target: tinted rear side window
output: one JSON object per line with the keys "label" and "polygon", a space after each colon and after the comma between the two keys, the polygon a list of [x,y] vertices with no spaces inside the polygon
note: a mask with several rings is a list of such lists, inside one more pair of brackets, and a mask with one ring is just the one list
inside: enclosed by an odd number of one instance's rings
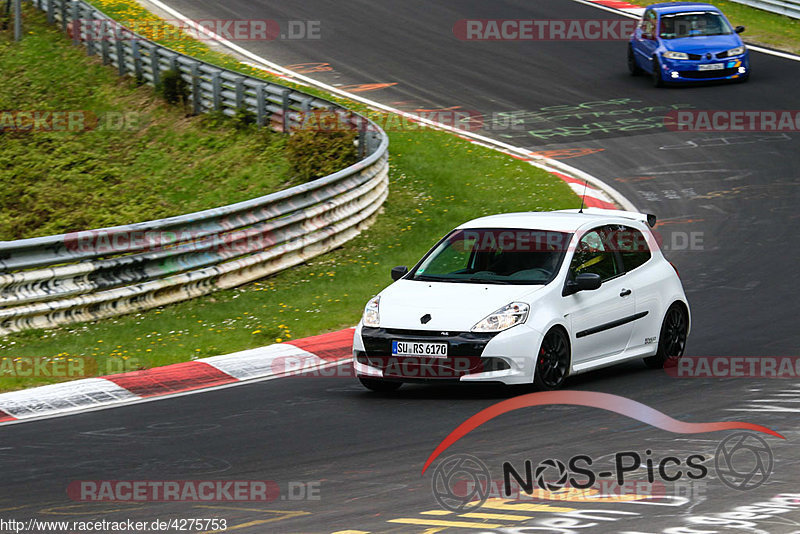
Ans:
{"label": "tinted rear side window", "polygon": [[623,261],[625,271],[629,272],[639,267],[648,261],[652,256],[647,240],[640,230],[625,226],[618,226],[609,234],[609,240],[612,245],[619,253]]}

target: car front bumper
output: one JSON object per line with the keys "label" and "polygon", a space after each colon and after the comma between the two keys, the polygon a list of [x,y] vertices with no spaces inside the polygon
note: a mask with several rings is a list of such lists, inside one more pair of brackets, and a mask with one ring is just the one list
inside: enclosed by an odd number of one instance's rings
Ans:
{"label": "car front bumper", "polygon": [[[536,352],[541,342],[541,334],[523,324],[498,333],[450,332],[377,328],[358,326],[354,335],[353,352],[356,376],[380,378],[388,380],[411,382],[437,382],[448,381],[471,382],[500,382],[506,384],[524,384],[532,381]],[[443,342],[448,343],[448,357],[444,358],[393,356],[391,351],[392,341]]]}
{"label": "car front bumper", "polygon": [[[733,80],[741,78],[748,75],[750,71],[749,56],[745,54],[740,56],[710,61],[672,60],[661,57],[660,61],[662,72],[662,77],[665,82],[687,82]],[[700,65],[722,65],[722,69],[714,70],[699,70]]]}

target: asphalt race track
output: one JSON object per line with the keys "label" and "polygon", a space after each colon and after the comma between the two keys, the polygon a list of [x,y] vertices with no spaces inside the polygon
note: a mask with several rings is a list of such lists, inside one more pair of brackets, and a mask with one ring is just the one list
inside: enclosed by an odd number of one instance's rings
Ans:
{"label": "asphalt race track", "polygon": [[[800,493],[800,456],[797,451],[800,387],[797,380],[674,378],[636,362],[573,378],[568,388],[612,393],[634,399],[684,422],[743,421],[762,424],[783,434],[787,441],[765,436],[775,458],[772,473],[765,485],[746,491],[731,489],[720,481],[713,466],[716,447],[730,432],[677,435],[600,409],[560,406],[530,408],[506,414],[472,432],[445,452],[473,454],[486,463],[494,479],[502,479],[502,462],[509,461],[520,470],[524,462],[586,454],[607,467],[616,452],[652,450],[653,458],[699,454],[708,458],[709,476],[683,488],[685,498],[659,501],[528,500],[523,508],[491,504],[469,517],[443,511],[431,494],[432,470],[419,474],[428,455],[458,424],[485,407],[516,394],[500,388],[407,386],[391,397],[369,394],[351,377],[281,379],[86,414],[4,427],[0,453],[3,475],[0,509],[18,518],[63,519],[220,517],[243,532],[525,532],[691,532],[669,528],[694,526],[696,532],[800,532],[800,502],[753,517],[729,514],[738,506],[764,502],[780,494]],[[624,42],[465,42],[453,37],[453,23],[464,18],[527,19],[622,18],[570,0],[509,1],[364,1],[170,0],[169,4],[191,18],[320,20],[322,39],[238,43],[281,66],[325,63],[332,69],[308,74],[319,81],[346,86],[397,84],[360,94],[405,110],[453,108],[476,111],[486,118],[480,133],[535,151],[579,155],[565,161],[617,187],[641,210],[658,214],[668,257],[677,266],[692,306],[693,326],[687,353],[694,356],[800,356],[800,279],[799,214],[800,133],[700,133],[668,131],[662,118],[672,110],[800,110],[800,62],[752,53],[753,76],[749,83],[660,89],[627,74]],[[68,499],[65,488],[74,480],[274,480],[286,497],[271,504],[247,503],[80,503]],[[646,480],[644,468],[629,479]]]}

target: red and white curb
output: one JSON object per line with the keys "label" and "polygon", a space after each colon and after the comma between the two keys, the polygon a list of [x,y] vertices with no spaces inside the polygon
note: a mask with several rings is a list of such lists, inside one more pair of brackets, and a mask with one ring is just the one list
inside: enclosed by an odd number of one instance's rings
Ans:
{"label": "red and white curb", "polygon": [[[101,409],[235,385],[242,382],[290,376],[338,364],[351,358],[353,328],[336,332],[219,356],[128,373],[79,380],[0,394],[0,425]],[[403,116],[437,129],[446,130],[474,143],[500,151],[550,172],[565,181],[575,193],[584,198],[584,206],[611,209],[621,208],[636,212],[635,206],[616,190],[595,177],[559,161],[543,157],[535,152],[410,114],[303,76],[254,54],[216,35],[204,28],[197,26],[199,30],[214,36],[218,42],[242,55],[258,61],[258,67],[268,66],[273,73],[365,104],[373,108]],[[612,10],[642,10],[638,6],[610,0],[574,0]],[[160,9],[192,24],[186,17],[158,0],[148,0]]]}
{"label": "red and white curb", "polygon": [[4,424],[95,410],[233,385],[246,381],[263,380],[295,375],[338,364],[351,358],[354,328],[209,358],[127,373],[73,381],[0,394],[0,424]]}
{"label": "red and white curb", "polygon": [[590,207],[608,209],[619,209],[619,207],[603,190],[589,186],[587,182],[579,180],[556,171],[550,171],[554,174],[566,182],[575,193],[584,199],[583,203],[584,207]]}
{"label": "red and white curb", "polygon": [[609,0],[585,0],[580,3],[593,4],[634,15],[639,17],[644,13],[645,9],[644,7],[635,5],[625,1]]}

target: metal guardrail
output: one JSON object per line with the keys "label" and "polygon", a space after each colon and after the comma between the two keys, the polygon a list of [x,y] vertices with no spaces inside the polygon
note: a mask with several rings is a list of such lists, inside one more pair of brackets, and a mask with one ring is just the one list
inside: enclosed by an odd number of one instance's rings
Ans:
{"label": "metal guardrail", "polygon": [[734,2],[752,7],[798,19],[800,19],[800,0],[731,0]]}
{"label": "metal guardrail", "polygon": [[[120,26],[98,10],[82,1],[58,0],[32,0],[35,5],[72,35],[73,40],[86,46],[88,53],[100,55],[105,63],[116,66],[121,75],[131,75],[153,86],[167,69],[178,71],[190,87],[190,102],[195,112],[216,111],[231,115],[243,108],[254,113],[259,125],[287,131],[299,126],[305,113],[322,111],[336,115],[340,124],[351,124],[359,130],[360,162],[334,174],[286,190],[231,205],[153,221],[61,235],[0,242],[0,335],[31,328],[48,328],[64,324],[110,317],[170,304],[256,280],[305,261],[340,246],[371,224],[388,194],[388,137],[379,127],[367,119],[332,102],[201,62],[149,41]],[[99,24],[78,23],[89,20]]]}

